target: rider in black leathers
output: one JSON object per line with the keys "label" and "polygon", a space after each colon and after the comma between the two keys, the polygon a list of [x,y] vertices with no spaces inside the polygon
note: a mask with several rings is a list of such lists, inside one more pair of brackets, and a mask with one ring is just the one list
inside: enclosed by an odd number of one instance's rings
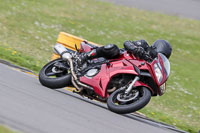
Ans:
{"label": "rider in black leathers", "polygon": [[[168,58],[170,57],[172,50],[172,48],[168,41],[163,40],[159,40],[155,41],[150,47],[148,44],[145,40],[139,40],[137,41],[125,41],[124,43],[124,47],[128,52],[132,53],[137,57],[144,60],[149,61],[150,57],[152,59],[156,58],[158,53],[162,53],[163,54]],[[103,57],[107,59],[117,58],[120,54],[120,51],[116,44],[109,44],[104,46],[98,47],[89,52],[82,54],[79,56],[79,60],[80,64],[81,64],[87,60],[96,58]],[[84,41],[84,43],[87,43],[87,41]]]}

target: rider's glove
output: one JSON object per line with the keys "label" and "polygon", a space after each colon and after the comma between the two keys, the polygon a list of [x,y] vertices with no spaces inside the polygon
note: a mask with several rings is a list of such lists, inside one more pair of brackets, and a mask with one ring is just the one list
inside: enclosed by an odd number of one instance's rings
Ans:
{"label": "rider's glove", "polygon": [[136,56],[143,59],[143,58],[145,54],[145,50],[141,47],[138,47],[133,50],[135,51],[133,51]]}
{"label": "rider's glove", "polygon": [[143,47],[137,47],[136,49],[135,47],[134,53],[135,51],[135,55],[141,59],[151,62],[152,60],[151,56],[145,51]]}

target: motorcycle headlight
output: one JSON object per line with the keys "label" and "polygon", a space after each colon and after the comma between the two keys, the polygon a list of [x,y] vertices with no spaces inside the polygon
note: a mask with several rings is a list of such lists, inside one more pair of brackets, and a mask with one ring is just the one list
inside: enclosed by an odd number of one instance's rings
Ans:
{"label": "motorcycle headlight", "polygon": [[154,64],[154,69],[156,76],[157,79],[160,84],[163,78],[162,72],[161,71],[157,63]]}

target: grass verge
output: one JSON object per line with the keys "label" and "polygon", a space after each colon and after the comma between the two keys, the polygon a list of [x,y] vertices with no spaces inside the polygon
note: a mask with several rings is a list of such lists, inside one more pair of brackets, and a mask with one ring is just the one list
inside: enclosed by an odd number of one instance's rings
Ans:
{"label": "grass verge", "polygon": [[52,47],[56,42],[57,35],[60,31],[64,31],[100,44],[115,43],[121,48],[124,40],[130,40],[145,39],[151,44],[157,39],[164,39],[169,41],[172,45],[173,49],[173,53],[170,59],[171,65],[171,74],[168,83],[166,94],[161,97],[153,97],[149,105],[140,111],[144,113],[149,117],[171,124],[190,132],[197,132],[200,128],[200,107],[199,103],[200,99],[200,87],[199,89],[200,83],[199,79],[200,71],[198,70],[200,62],[200,21],[159,14],[121,6],[117,6],[109,3],[92,0],[41,0],[28,1],[26,0],[8,0],[0,2],[0,58],[2,58],[24,67],[37,71],[50,59],[52,52]]}
{"label": "grass verge", "polygon": [[6,127],[1,125],[0,126],[0,133],[18,133],[13,131],[12,131]]}
{"label": "grass verge", "polygon": [[38,73],[41,68],[42,65],[41,65],[40,61],[36,61],[33,57],[28,56],[16,51],[17,50],[14,50],[11,48],[3,46],[0,46],[0,52],[1,50],[0,55],[1,59],[7,60],[13,64],[25,67],[26,68],[33,70],[33,71]]}

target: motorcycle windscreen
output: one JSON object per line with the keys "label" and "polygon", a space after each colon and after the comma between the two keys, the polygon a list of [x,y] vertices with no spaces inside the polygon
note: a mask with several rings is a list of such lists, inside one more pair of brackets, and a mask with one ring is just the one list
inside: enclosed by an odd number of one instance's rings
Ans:
{"label": "motorcycle windscreen", "polygon": [[161,53],[159,53],[158,56],[158,66],[159,64],[162,72],[163,78],[161,82],[160,83],[161,86],[164,82],[165,83],[169,76],[170,72],[170,63],[166,56]]}
{"label": "motorcycle windscreen", "polygon": [[168,59],[166,58],[167,57],[162,54],[159,54],[162,59],[165,72],[167,78],[168,76],[169,78],[170,70],[170,63]]}

